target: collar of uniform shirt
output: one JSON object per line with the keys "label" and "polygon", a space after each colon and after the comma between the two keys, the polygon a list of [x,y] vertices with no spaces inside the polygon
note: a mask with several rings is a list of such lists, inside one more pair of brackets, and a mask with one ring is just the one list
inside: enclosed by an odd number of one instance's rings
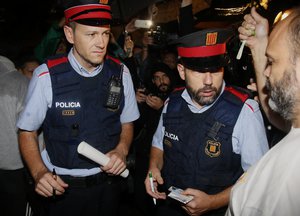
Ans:
{"label": "collar of uniform shirt", "polygon": [[76,59],[73,54],[73,48],[69,51],[68,58],[69,62],[76,72],[82,76],[87,77],[93,77],[100,73],[102,71],[103,65],[104,64],[101,64],[97,67],[96,67],[94,71],[90,72],[89,72],[82,66],[80,64]]}

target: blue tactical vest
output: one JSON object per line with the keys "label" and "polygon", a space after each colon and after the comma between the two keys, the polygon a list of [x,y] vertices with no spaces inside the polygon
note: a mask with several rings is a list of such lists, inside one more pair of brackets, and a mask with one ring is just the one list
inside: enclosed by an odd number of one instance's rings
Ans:
{"label": "blue tactical vest", "polygon": [[201,190],[209,194],[215,194],[234,184],[239,177],[243,172],[241,165],[241,157],[233,152],[232,143],[232,136],[233,130],[245,100],[247,99],[247,95],[242,93],[229,86],[211,108],[202,113],[192,113],[184,99],[180,96],[183,90],[175,92],[170,96],[167,111],[163,116],[163,124],[165,127],[165,132],[163,141],[164,151],[164,165],[162,171],[166,189],[173,185],[173,186],[185,189],[189,187]]}
{"label": "blue tactical vest", "polygon": [[79,75],[71,66],[66,56],[62,56],[54,59],[49,59],[47,63],[49,70],[51,80],[53,96],[52,107],[47,111],[43,126],[43,130],[47,152],[53,165],[70,169],[79,168],[90,168],[99,166],[85,157],[77,153],[77,147],[81,141],[85,141],[103,153],[106,153],[114,148],[118,144],[121,131],[120,115],[124,106],[124,94],[122,89],[122,97],[119,109],[115,111],[109,110],[104,106],[107,95],[109,81],[113,75],[120,76],[121,72],[121,65],[110,59],[106,59],[102,70],[99,74],[93,77],[84,77]]}

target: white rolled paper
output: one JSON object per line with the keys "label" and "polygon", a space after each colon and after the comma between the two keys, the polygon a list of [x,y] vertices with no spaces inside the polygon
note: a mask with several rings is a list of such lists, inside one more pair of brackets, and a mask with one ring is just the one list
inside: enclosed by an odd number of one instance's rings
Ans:
{"label": "white rolled paper", "polygon": [[[81,154],[104,167],[108,162],[109,162],[110,158],[90,145],[87,143],[83,141],[78,145],[77,150],[79,154]],[[125,169],[121,174],[122,177],[126,178],[129,174],[129,170],[127,169]]]}
{"label": "white rolled paper", "polygon": [[243,40],[239,49],[238,53],[236,57],[237,60],[240,60],[242,56],[245,44],[246,44],[246,40]]}

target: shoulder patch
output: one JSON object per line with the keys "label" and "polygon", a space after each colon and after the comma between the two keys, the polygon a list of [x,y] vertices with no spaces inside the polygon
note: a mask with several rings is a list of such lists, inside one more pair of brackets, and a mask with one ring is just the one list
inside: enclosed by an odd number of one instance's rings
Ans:
{"label": "shoulder patch", "polygon": [[39,77],[43,76],[50,73],[48,72],[50,71],[46,71],[41,73],[37,76]]}
{"label": "shoulder patch", "polygon": [[245,103],[252,111],[252,112],[256,111],[254,109],[249,103]]}

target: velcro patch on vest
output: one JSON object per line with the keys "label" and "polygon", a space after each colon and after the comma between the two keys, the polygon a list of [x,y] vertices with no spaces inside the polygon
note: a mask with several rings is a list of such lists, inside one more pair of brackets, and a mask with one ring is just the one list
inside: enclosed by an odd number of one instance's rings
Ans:
{"label": "velcro patch on vest", "polygon": [[75,110],[63,110],[62,112],[62,116],[74,116],[75,114]]}
{"label": "velcro patch on vest", "polygon": [[221,151],[221,143],[213,140],[208,140],[205,147],[205,153],[210,157],[218,157],[220,155]]}

